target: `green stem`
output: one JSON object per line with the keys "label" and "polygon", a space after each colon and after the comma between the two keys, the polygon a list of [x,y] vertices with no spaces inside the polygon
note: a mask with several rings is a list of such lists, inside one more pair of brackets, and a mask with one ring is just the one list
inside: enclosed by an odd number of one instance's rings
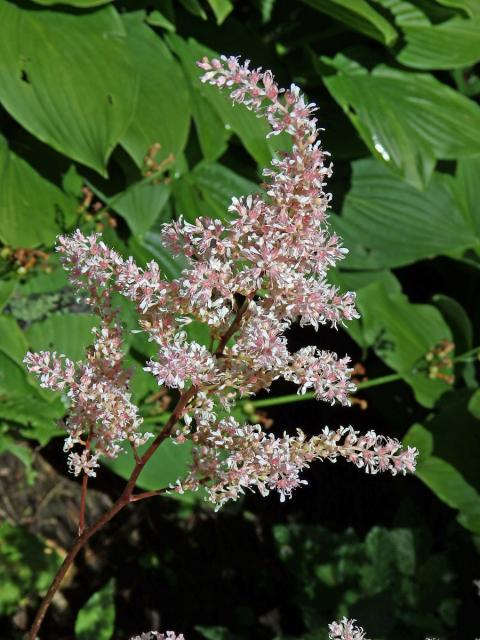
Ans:
{"label": "green stem", "polygon": [[[258,400],[247,401],[243,405],[248,411],[251,407],[257,409],[315,399],[315,392],[308,392],[302,395],[296,394],[292,394]],[[357,390],[362,390],[385,384],[403,379],[404,375],[396,373],[383,376],[362,382],[357,385]],[[451,361],[455,363],[466,361],[472,356],[480,353],[480,345],[458,356]]]}
{"label": "green stem", "polygon": [[[268,407],[315,399],[315,392],[308,392],[302,395],[296,394],[292,394],[276,397],[250,401],[245,402],[244,405],[252,405],[255,409]],[[402,379],[402,375],[398,374],[390,374],[362,382],[357,385],[357,389],[361,390],[397,381]]]}

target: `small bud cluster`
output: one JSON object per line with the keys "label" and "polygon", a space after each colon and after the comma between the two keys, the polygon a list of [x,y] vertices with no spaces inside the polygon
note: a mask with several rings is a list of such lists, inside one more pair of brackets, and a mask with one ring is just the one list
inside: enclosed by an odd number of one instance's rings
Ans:
{"label": "small bud cluster", "polygon": [[[138,435],[140,420],[128,392],[128,375],[122,367],[121,332],[111,308],[111,294],[116,291],[135,303],[140,327],[158,347],[157,355],[145,365],[161,386],[187,394],[176,414],[179,420],[171,435],[180,443],[189,438],[194,444],[194,460],[188,477],[177,482],[176,491],[206,486],[207,494],[217,507],[248,489],[257,488],[263,496],[275,489],[283,500],[304,482],[298,474],[314,460],[344,458],[370,473],[414,471],[416,450],[403,450],[396,440],[379,437],[372,431],[361,437],[350,427],[324,431],[322,435],[308,439],[300,430],[296,436],[265,434],[259,425],[241,425],[228,414],[237,399],[269,388],[274,380],[283,378],[298,385],[299,394],[313,389],[318,400],[349,404],[348,395],[354,391],[349,358],[312,346],[290,353],[285,332],[293,322],[315,327],[326,324],[334,327],[357,316],[354,293],[342,293],[327,281],[328,270],[344,257],[346,251],[327,223],[330,195],[324,192],[325,181],[331,174],[331,166],[319,143],[313,104],[307,104],[296,85],[285,91],[277,86],[270,71],[251,70],[235,58],[199,62],[205,73],[202,81],[229,88],[231,98],[266,118],[274,135],[285,131],[292,139],[292,150],[273,159],[270,169],[265,170],[265,194],[232,199],[230,223],[199,216],[193,225],[181,219],[163,226],[163,245],[188,263],[178,278],[170,281],[162,277],[158,264],[152,261],[143,268],[105,245],[98,234],[86,236],[78,229],[73,235],[59,238],[58,250],[74,284],[86,291],[86,298],[103,320],[95,342],[84,363],[72,363],[53,354],[28,354],[27,365],[49,389],[67,389],[72,405],[67,425],[67,447],[83,443],[84,453],[70,453],[72,471],[92,474],[99,455],[117,455],[122,438],[141,443],[151,434]],[[210,347],[189,339],[184,327],[193,321],[204,323],[211,333]],[[90,441],[94,441],[95,455],[89,452]]]}

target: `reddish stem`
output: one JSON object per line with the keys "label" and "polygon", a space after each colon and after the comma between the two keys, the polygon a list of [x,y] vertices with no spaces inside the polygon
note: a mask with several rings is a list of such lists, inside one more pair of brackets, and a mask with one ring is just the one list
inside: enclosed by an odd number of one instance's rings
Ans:
{"label": "reddish stem", "polygon": [[148,449],[135,466],[122,494],[107,512],[100,517],[95,523],[85,530],[79,536],[65,558],[38,610],[28,636],[28,640],[36,640],[38,632],[48,609],[67,572],[72,565],[77,555],[91,537],[131,502],[141,499],[133,497],[133,492],[138,478],[145,465],[161,444],[170,434],[172,429],[180,417],[185,407],[198,391],[197,387],[193,386],[183,393],[169,419]]}
{"label": "reddish stem", "polygon": [[[198,391],[198,387],[192,386],[182,394],[174,410],[161,431],[141,458],[136,457],[136,464],[122,494],[107,512],[88,528],[83,530],[66,556],[38,610],[28,636],[28,640],[36,640],[38,632],[51,603],[65,576],[80,551],[92,536],[106,524],[126,506],[130,503],[155,495],[159,495],[163,490],[134,495],[133,491],[139,476],[144,467],[162,443],[170,434],[176,423],[182,415],[185,408]],[[231,325],[221,338],[215,354],[217,357],[221,357],[228,340],[240,326],[241,319],[255,293],[251,293],[239,307]],[[82,485],[82,499],[86,501],[86,480],[85,482],[85,492]]]}
{"label": "reddish stem", "polygon": [[84,472],[83,474],[82,483],[81,495],[79,517],[78,534],[79,538],[83,533],[85,529],[85,521],[86,501],[88,486],[88,480],[89,476]]}

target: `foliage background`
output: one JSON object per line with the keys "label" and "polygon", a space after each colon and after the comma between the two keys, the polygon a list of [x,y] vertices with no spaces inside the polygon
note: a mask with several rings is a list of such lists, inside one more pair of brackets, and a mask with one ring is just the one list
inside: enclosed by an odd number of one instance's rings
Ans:
{"label": "foliage background", "polygon": [[[341,614],[357,617],[375,639],[478,637],[478,597],[472,580],[480,578],[480,475],[480,403],[475,350],[479,343],[480,153],[480,2],[476,0],[237,0],[68,0],[0,1],[0,376],[0,616],[1,638],[20,638],[75,530],[78,485],[66,472],[57,420],[66,413],[62,398],[44,392],[26,375],[21,362],[27,348],[56,350],[80,358],[94,322],[69,286],[52,250],[56,234],[76,228],[103,231],[107,242],[142,263],[154,258],[170,277],[182,268],[159,244],[159,225],[175,216],[212,215],[226,220],[229,197],[256,190],[261,170],[282,140],[266,140],[263,122],[198,81],[195,59],[213,51],[240,55],[274,71],[281,85],[296,81],[319,106],[325,146],[334,156],[333,224],[351,251],[335,278],[340,287],[357,289],[362,319],[336,332],[291,329],[291,347],[315,343],[353,356],[362,386],[350,410],[268,399],[237,407],[246,420],[256,412],[278,432],[301,425],[313,433],[323,426],[350,423],[407,439],[422,450],[416,478],[371,478],[346,467],[318,465],[307,474],[309,485],[286,504],[253,496],[216,514],[196,499],[142,503],[94,539],[60,594],[45,624],[44,638],[119,640],[146,629],[175,629],[188,637],[215,640],[325,638],[325,624]],[[129,344],[131,364],[136,368],[134,393],[150,430],[161,425],[166,403],[141,367],[152,347],[137,333]],[[156,488],[180,474],[189,454],[180,447],[163,447],[139,482],[144,489]],[[89,504],[91,517],[115,497],[131,463],[126,456],[100,472]],[[290,386],[277,384],[273,397],[292,394]],[[126,321],[134,328],[132,311],[124,304]],[[374,389],[366,380],[389,378]]]}

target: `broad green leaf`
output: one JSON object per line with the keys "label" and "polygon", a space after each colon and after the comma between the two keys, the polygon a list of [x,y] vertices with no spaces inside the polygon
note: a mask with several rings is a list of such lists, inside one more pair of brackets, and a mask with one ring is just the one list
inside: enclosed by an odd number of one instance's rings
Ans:
{"label": "broad green leaf", "polygon": [[215,15],[216,19],[218,25],[221,25],[232,11],[234,8],[232,2],[229,0],[207,0],[207,1]]}
{"label": "broad green leaf", "polygon": [[473,394],[470,399],[468,405],[468,410],[475,418],[480,419],[480,389],[477,389]]}
{"label": "broad green leaf", "polygon": [[159,10],[155,8],[146,18],[146,22],[149,24],[166,29],[167,31],[174,32],[176,29],[175,24],[165,15]]}
{"label": "broad green leaf", "polygon": [[[480,534],[480,494],[469,484],[455,467],[438,457],[431,455],[420,459],[417,465],[416,476],[424,482],[435,494],[438,498],[449,506],[459,511],[458,519],[460,524],[476,534]],[[405,439],[410,446],[421,447],[426,438],[423,434],[426,429],[421,425],[415,425],[415,433],[411,429],[407,434]]]}
{"label": "broad green leaf", "polygon": [[[42,177],[22,159],[10,151],[4,138],[0,136],[0,240],[14,248],[38,246],[42,244],[51,245],[63,227],[71,225],[75,218],[76,201],[67,196],[57,187]],[[0,16],[2,6],[0,1]]]}
{"label": "broad green leaf", "polygon": [[197,216],[206,216],[220,219],[224,221],[231,219],[231,215],[228,211],[232,198],[259,192],[259,186],[220,164],[216,163],[201,163],[191,172],[179,178],[172,186],[177,199],[177,211],[192,223]]}
{"label": "broad green leaf", "polygon": [[173,50],[179,58],[182,64],[183,70],[188,81],[193,118],[195,125],[201,149],[205,159],[209,161],[214,161],[224,153],[227,147],[227,143],[232,133],[231,128],[226,127],[218,113],[206,98],[203,86],[199,81],[199,70],[196,64],[196,60],[185,40],[177,37],[168,41]]}
{"label": "broad green leaf", "polygon": [[[381,283],[385,290],[389,293],[401,293],[401,285],[397,278],[389,271],[343,271],[339,269],[332,269],[328,274],[328,282],[339,287],[341,292],[351,291],[358,292],[363,288],[373,283]],[[369,344],[365,337],[363,332],[361,319],[346,322],[343,328],[363,349],[368,348]],[[336,216],[331,225],[335,228]]]}
{"label": "broad green leaf", "polygon": [[87,314],[55,314],[42,321],[34,323],[26,330],[26,336],[32,348],[36,351],[42,350],[55,351],[60,354],[64,354],[73,360],[78,360],[84,357],[86,347],[93,343],[92,328],[98,325],[98,320],[95,316]]}
{"label": "broad green leaf", "polygon": [[350,251],[344,263],[347,268],[362,268],[366,269],[402,266],[422,259],[462,252],[469,248],[480,247],[480,238],[472,231],[457,200],[453,177],[435,172],[424,193],[405,183],[396,174],[390,171],[381,163],[372,159],[353,162],[353,175],[351,189],[345,198],[341,218],[335,217],[333,223]]}
{"label": "broad green leaf", "polygon": [[142,267],[149,261],[154,260],[158,263],[162,274],[168,279],[173,279],[179,276],[182,269],[186,266],[186,262],[180,257],[173,257],[169,251],[163,246],[161,236],[158,232],[150,231],[145,234],[141,241],[133,237],[129,240],[129,252]]}
{"label": "broad green leaf", "polygon": [[190,78],[192,84],[200,94],[200,99],[206,100],[218,115],[226,128],[237,135],[246,149],[259,165],[264,166],[269,164],[274,151],[287,145],[285,137],[281,136],[276,136],[266,139],[269,128],[264,120],[257,118],[255,114],[249,111],[243,105],[233,105],[227,91],[220,92],[218,88],[207,85],[202,85],[199,78],[203,74],[196,66],[196,62],[205,56],[215,57],[219,54],[191,39],[187,42],[175,34],[168,34],[166,39],[171,48],[179,58],[185,71],[186,76]]}
{"label": "broad green leaf", "polygon": [[114,1],[112,0],[32,0],[37,4],[48,6],[55,5],[66,5],[75,7],[80,8],[89,8],[107,4]]}
{"label": "broad green leaf", "polygon": [[[475,64],[480,58],[480,16],[469,20],[458,16],[441,23],[433,25],[419,9],[407,2],[390,2],[386,0],[383,5],[393,4],[392,11],[396,16],[395,23],[403,29],[406,45],[396,57],[402,64],[420,69],[447,69],[460,68]],[[411,10],[407,10],[410,4]]]}
{"label": "broad green leaf", "polygon": [[36,476],[36,472],[32,468],[34,457],[34,451],[27,445],[10,436],[5,432],[2,433],[2,425],[0,425],[0,455],[6,453],[12,454],[23,464],[28,484],[32,485]]}
{"label": "broad green leaf", "polygon": [[132,232],[137,236],[141,236],[150,229],[160,215],[166,204],[170,196],[170,189],[168,185],[161,183],[157,184],[152,182],[134,184],[121,194],[114,197],[114,202],[113,207],[127,222]]}
{"label": "broad green leaf", "polygon": [[109,640],[113,637],[115,618],[114,591],[114,580],[112,579],[107,583],[98,591],[92,595],[83,607],[79,612],[75,624],[75,634],[76,640]]}
{"label": "broad green leaf", "polygon": [[134,113],[137,93],[137,77],[131,62],[124,29],[116,11],[110,6],[80,14],[40,9],[0,0],[0,100],[5,108],[18,122],[39,139],[66,155],[93,168],[105,176],[106,163],[111,152],[125,131]]}
{"label": "broad green leaf", "polygon": [[9,300],[13,294],[17,285],[16,280],[13,279],[9,280],[4,280],[0,281],[0,313],[8,303]]}
{"label": "broad green leaf", "polygon": [[380,42],[389,46],[393,45],[397,38],[397,32],[393,25],[388,22],[374,7],[365,0],[302,0],[307,4],[313,8],[330,16],[344,23],[350,27]]}
{"label": "broad green leaf", "polygon": [[4,315],[0,317],[0,345],[1,343],[0,349],[13,360],[20,364],[21,364],[28,349],[28,344],[23,332],[22,332],[15,319],[11,316]]}
{"label": "broad green leaf", "polygon": [[473,347],[473,328],[472,323],[465,309],[454,299],[443,294],[435,294],[432,299],[433,304],[438,308],[451,330],[457,353],[461,354],[469,350]]}
{"label": "broad green leaf", "polygon": [[480,0],[435,0],[440,4],[450,7],[461,9],[471,16],[480,15]]}
{"label": "broad green leaf", "polygon": [[161,147],[155,158],[158,162],[172,154],[176,157],[185,147],[188,136],[190,121],[190,103],[188,89],[183,75],[179,66],[161,38],[144,23],[142,13],[124,14],[123,20],[127,33],[133,61],[140,80],[138,97],[133,120],[121,140],[122,145],[133,158],[138,167],[142,167],[148,151],[155,143],[160,143]]}
{"label": "broad green leaf", "polygon": [[[137,482],[137,488],[144,490],[151,491],[163,488],[175,483],[177,479],[182,479],[187,475],[191,461],[191,445],[189,441],[179,445],[174,443],[172,439],[166,439],[144,468]],[[125,479],[129,479],[135,464],[132,452],[128,449],[115,460],[104,460],[105,465]],[[155,427],[152,428],[152,424],[148,423],[144,425],[145,429],[155,432]],[[185,500],[190,501],[195,497],[191,495],[184,495]],[[148,443],[139,449],[140,454],[148,447]],[[176,494],[172,494],[173,497],[181,497]]]}
{"label": "broad green leaf", "polygon": [[416,447],[419,453],[417,459],[417,463],[427,460],[433,453],[434,442],[432,433],[419,423],[415,423],[409,430],[406,435],[401,439],[404,446]]}
{"label": "broad green leaf", "polygon": [[58,421],[66,414],[65,407],[59,397],[54,397],[53,402],[48,402],[30,390],[30,394],[21,393],[21,389],[18,389],[17,394],[14,392],[3,398],[0,404],[0,417],[5,420],[23,425],[21,433],[24,438],[38,441],[42,447],[47,444],[52,437],[65,434],[65,431],[57,426]]}
{"label": "broad green leaf", "polygon": [[430,377],[426,359],[426,355],[443,340],[451,340],[451,331],[438,310],[431,305],[411,304],[403,294],[387,292],[381,284],[372,284],[358,291],[358,303],[365,340],[371,344],[379,357],[390,367],[402,375],[403,379],[411,386],[417,400],[423,406],[432,407],[438,398],[451,387],[441,379]]}
{"label": "broad green leaf", "polygon": [[448,69],[461,68],[474,64],[480,60],[480,17],[473,20],[464,20],[455,18],[445,23],[429,27],[413,27],[405,30],[407,44],[398,56],[398,60],[405,65],[420,69]]}
{"label": "broad green leaf", "polygon": [[474,102],[439,81],[431,75],[406,72],[380,64],[370,73],[348,73],[343,70],[338,75],[325,77],[324,81],[331,94],[343,109],[372,153],[411,184],[419,188],[424,188],[430,179],[437,159],[456,159],[480,154],[480,107]]}
{"label": "broad green leaf", "polygon": [[480,174],[480,156],[473,158],[463,158],[458,161],[455,180],[452,184],[455,193],[456,201],[464,218],[466,223],[472,234],[480,238],[480,209],[479,205],[480,199],[480,182],[478,178]]}
{"label": "broad green leaf", "polygon": [[180,2],[185,8],[188,11],[192,14],[205,20],[207,20],[207,15],[205,11],[199,1],[200,0],[180,0]]}

